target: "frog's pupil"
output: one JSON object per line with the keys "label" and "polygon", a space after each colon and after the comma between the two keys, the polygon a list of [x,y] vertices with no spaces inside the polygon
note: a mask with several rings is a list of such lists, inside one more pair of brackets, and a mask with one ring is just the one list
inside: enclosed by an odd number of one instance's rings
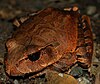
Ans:
{"label": "frog's pupil", "polygon": [[39,59],[40,57],[40,52],[35,52],[37,53],[33,53],[29,55],[28,56],[29,60],[31,61],[35,61]]}

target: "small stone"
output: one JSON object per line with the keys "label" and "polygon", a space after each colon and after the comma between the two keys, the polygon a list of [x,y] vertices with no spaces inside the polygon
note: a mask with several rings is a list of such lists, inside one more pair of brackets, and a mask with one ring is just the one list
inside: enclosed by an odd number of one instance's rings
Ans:
{"label": "small stone", "polygon": [[100,61],[95,57],[94,57],[92,62],[97,63]]}
{"label": "small stone", "polygon": [[97,73],[95,81],[95,84],[99,84],[100,82],[100,72],[98,73]]}
{"label": "small stone", "polygon": [[45,84],[74,84],[72,83],[77,84],[78,84],[78,81],[72,76],[67,74],[59,73],[55,71],[48,71],[46,74],[47,83]]}
{"label": "small stone", "polygon": [[14,84],[19,84],[18,80],[15,79],[14,82]]}
{"label": "small stone", "polygon": [[1,78],[2,81],[5,79]]}
{"label": "small stone", "polygon": [[91,84],[89,80],[84,77],[80,77],[82,78],[78,78],[78,84]]}
{"label": "small stone", "polygon": [[57,74],[62,77],[63,77],[63,74],[61,73]]}
{"label": "small stone", "polygon": [[96,13],[93,17],[94,19],[98,19],[100,15],[99,13]]}
{"label": "small stone", "polygon": [[77,77],[78,75],[78,77],[82,75],[83,73],[83,71],[81,67],[76,66],[76,67],[73,68],[70,73],[72,76]]}
{"label": "small stone", "polygon": [[90,15],[94,14],[96,11],[97,10],[95,6],[88,6],[87,9],[87,14]]}

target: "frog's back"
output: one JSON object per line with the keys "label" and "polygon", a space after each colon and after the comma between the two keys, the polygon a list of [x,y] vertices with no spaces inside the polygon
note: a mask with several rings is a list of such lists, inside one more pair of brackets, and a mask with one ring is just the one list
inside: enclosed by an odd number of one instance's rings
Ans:
{"label": "frog's back", "polygon": [[[76,45],[77,35],[77,21],[78,21],[77,17],[79,17],[79,14],[77,12],[63,11],[53,8],[49,8],[45,9],[41,11],[37,14],[36,15],[31,17],[20,26],[19,30],[17,30],[15,34],[13,36],[19,44],[24,44],[29,45],[29,41],[31,45],[32,44],[40,46],[44,46],[53,42],[58,41],[68,47],[67,50],[68,51],[73,50],[73,51],[75,50],[71,48],[73,47],[74,49]],[[71,44],[74,46],[69,46]],[[31,43],[30,41],[31,39]]]}

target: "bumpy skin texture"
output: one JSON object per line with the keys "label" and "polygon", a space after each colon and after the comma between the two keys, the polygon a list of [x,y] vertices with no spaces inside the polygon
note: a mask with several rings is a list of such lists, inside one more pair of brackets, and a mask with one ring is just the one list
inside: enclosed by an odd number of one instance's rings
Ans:
{"label": "bumpy skin texture", "polygon": [[6,68],[5,69],[7,74],[11,76],[18,76],[33,72],[34,73],[39,72],[47,67],[53,68],[56,67],[56,71],[58,69],[62,69],[64,68],[65,70],[77,62],[81,62],[83,67],[84,66],[89,67],[91,63],[92,54],[93,46],[91,29],[90,22],[88,17],[84,15],[82,16],[76,11],[63,11],[53,8],[48,8],[41,11],[37,14],[34,16],[32,16],[22,24],[21,25],[17,31],[13,34],[12,38],[8,39],[8,40],[6,43],[8,53],[5,59],[5,64]]}

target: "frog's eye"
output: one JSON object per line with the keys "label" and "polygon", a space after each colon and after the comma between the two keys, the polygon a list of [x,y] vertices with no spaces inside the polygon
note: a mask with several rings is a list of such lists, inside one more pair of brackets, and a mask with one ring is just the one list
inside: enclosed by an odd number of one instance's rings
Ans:
{"label": "frog's eye", "polygon": [[53,43],[53,45],[45,46],[47,47],[43,48],[40,50],[33,53],[31,51],[31,50],[35,50],[31,48],[29,52],[31,52],[31,53],[27,55],[28,58],[26,59],[28,59],[32,62],[34,62],[38,60],[38,61],[42,61],[40,60],[44,61],[48,59],[51,60],[49,59],[53,59],[53,56],[54,58],[56,53],[57,55],[57,53],[54,48],[55,47],[59,45],[58,43]]}
{"label": "frog's eye", "polygon": [[31,61],[35,61],[39,59],[40,57],[40,50],[39,52],[33,53],[29,55],[28,56],[29,60]]}

